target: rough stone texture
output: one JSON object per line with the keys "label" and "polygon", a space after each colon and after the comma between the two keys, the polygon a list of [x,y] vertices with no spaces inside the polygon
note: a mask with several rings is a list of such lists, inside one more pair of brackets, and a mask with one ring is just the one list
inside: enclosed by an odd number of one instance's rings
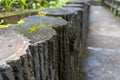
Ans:
{"label": "rough stone texture", "polygon": [[[10,67],[11,66],[14,79],[11,80],[35,80],[34,72],[34,68],[33,65],[34,65],[32,61],[33,61],[32,58],[32,57],[29,52],[28,49],[26,53],[23,54],[25,55],[21,55],[18,59],[14,60],[7,61],[7,63]],[[5,80],[4,78],[3,80]]]}
{"label": "rough stone texture", "polygon": [[[78,20],[79,17],[79,20],[80,20],[80,17],[77,15],[78,13],[77,11],[82,11],[81,10],[77,8],[75,9],[75,8],[53,8],[53,9],[46,9],[42,11],[46,12],[47,15],[49,15],[49,16],[57,16],[57,17],[62,17],[64,19],[68,21],[69,28],[70,30],[69,30],[69,34],[68,35],[70,36],[68,38],[70,38],[69,40],[73,40],[76,35],[76,36],[78,31],[75,30],[80,30],[80,25],[77,25],[77,22],[76,21]],[[69,47],[73,47],[73,44],[70,46]],[[73,49],[73,48],[70,48]],[[79,27],[78,27],[79,26]],[[71,42],[70,42],[71,43]],[[74,43],[74,42],[73,42]]]}
{"label": "rough stone texture", "polygon": [[4,65],[0,65],[0,80],[14,80],[14,72],[13,74],[12,69],[9,65],[5,64]]}
{"label": "rough stone texture", "polygon": [[[59,48],[57,47],[61,47],[58,45],[64,45],[60,43],[62,42],[64,37],[66,36],[64,35],[69,35],[63,32],[69,32],[65,30],[69,30],[67,29],[67,25],[68,25],[66,21],[60,18],[59,20],[59,18],[44,16],[33,16],[25,19],[23,19],[25,23],[25,24],[22,25],[28,24],[26,25],[33,25],[31,24],[36,25],[34,24],[39,25],[41,24],[45,26],[45,25],[49,27],[50,28],[55,30],[57,34],[57,36],[52,37],[52,38],[45,41],[41,43],[37,43],[36,45],[30,46],[31,54],[33,55],[35,63],[34,61],[34,64],[37,64],[34,66],[36,70],[35,73],[36,71],[36,79],[39,80],[39,79],[44,80],[48,79],[49,80],[49,79],[52,80],[57,80],[59,79],[58,75],[59,76],[58,72],[59,58]],[[38,64],[40,64],[40,65],[36,65]],[[43,31],[42,29],[41,31]],[[45,32],[44,34],[46,34]]]}
{"label": "rough stone texture", "polygon": [[45,41],[41,43],[37,43],[36,45],[30,45],[29,48],[34,60],[33,60],[35,72],[35,76],[36,80],[58,80],[58,59],[57,61],[58,57],[58,52],[57,54],[58,49],[57,51],[58,47],[57,39],[55,36],[53,37],[52,38]]}
{"label": "rough stone texture", "polygon": [[[87,35],[83,35],[82,32],[87,33],[83,31],[83,12],[84,10],[80,8],[56,8],[52,9],[46,9],[42,11],[47,12],[47,14],[45,14],[50,16],[33,16],[26,18],[21,21],[25,22],[21,24],[16,24],[7,29],[12,30],[14,30],[19,33],[20,33],[27,38],[27,42],[29,38],[29,45],[27,45],[27,48],[21,50],[24,52],[21,52],[18,54],[17,59],[15,56],[13,59],[9,59],[4,65],[2,64],[1,63],[0,70],[0,79],[3,80],[77,80],[77,75],[79,75],[79,63],[80,63],[79,59],[82,53],[81,51],[83,47],[82,43],[82,36],[86,36]],[[8,67],[6,68],[5,65],[8,65]],[[54,17],[49,17],[51,16],[56,16]],[[11,73],[9,76],[8,73]],[[22,54],[22,55],[18,55],[20,54]],[[8,68],[8,70],[5,69],[7,69]]]}
{"label": "rough stone texture", "polygon": [[[59,75],[58,72],[58,71],[55,71],[51,69],[53,68],[57,68],[57,70],[58,70],[59,60],[59,53],[58,55],[59,51],[59,48],[56,47],[58,47],[65,48],[60,46],[63,46],[63,42],[62,42],[66,34],[67,37],[68,34],[63,33],[65,32],[69,32],[65,30],[69,30],[67,29],[67,25],[66,21],[62,20],[61,21],[60,23],[60,19],[55,18],[57,19],[53,18],[52,18],[50,23],[49,24],[48,18],[51,18],[49,17],[43,17],[38,19],[38,20],[42,19],[41,21],[42,21],[44,22],[41,22],[51,26],[48,27],[53,27],[53,30],[54,28],[58,36],[57,37],[58,40],[53,41],[55,40],[49,41],[48,46],[48,50],[50,51],[47,51],[55,56],[53,56],[49,55],[50,59],[49,62],[52,58],[52,61],[49,63],[52,63],[47,66],[50,66],[49,69],[50,74],[47,75],[50,76],[51,75],[52,80],[57,80],[58,78],[58,76],[55,76],[54,78],[54,74]],[[43,70],[42,72],[43,72],[42,74],[45,79],[44,73],[45,74],[44,72],[44,67],[42,65],[43,68],[40,70]],[[54,66],[56,64],[58,63],[58,65]],[[55,46],[55,50],[54,47],[53,46]],[[44,58],[43,61],[45,61]],[[43,19],[45,20],[43,21]],[[54,54],[53,52],[54,50]],[[43,64],[42,62],[41,64]],[[54,65],[52,65],[53,63]],[[57,63],[56,62],[57,60]]]}
{"label": "rough stone texture", "polygon": [[28,40],[24,37],[18,33],[17,33],[14,31],[6,29],[0,29],[0,43],[1,41],[0,48],[1,46],[0,51],[1,55],[0,56],[1,56],[0,59],[0,70],[1,80],[13,80],[15,79],[14,76],[13,68],[8,64],[6,63],[11,60],[11,61],[18,60],[20,57],[21,56],[25,54],[25,51],[28,45]]}
{"label": "rough stone texture", "polygon": [[40,41],[40,42],[46,40],[47,38],[48,40],[50,36],[51,38],[54,34],[55,36],[55,31],[51,29],[50,28],[40,24],[29,24],[25,23],[27,24],[19,24],[21,25],[18,24],[11,27],[9,28],[11,29],[19,32],[25,36],[29,39],[30,39],[31,44],[32,43],[36,43]]}
{"label": "rough stone texture", "polygon": [[[26,19],[25,18],[25,22],[24,24],[20,24],[14,25],[14,26],[9,29],[11,29],[15,30],[19,32],[30,39],[30,42],[34,45],[30,45],[29,49],[31,54],[33,58],[33,62],[35,71],[35,79],[38,80],[57,80],[59,79],[58,74],[58,69],[59,57],[58,50],[59,52],[58,44],[64,45],[58,42],[60,42],[59,39],[61,39],[61,43],[63,39],[67,34],[63,32],[69,32],[65,30],[69,30],[67,28],[67,22],[64,20],[58,18],[43,16],[32,16],[34,17],[30,17]],[[34,32],[28,33],[31,31],[28,29],[34,28],[38,28],[36,27],[41,26],[40,29],[39,29]],[[55,33],[54,28],[57,32],[57,36]],[[45,27],[46,26],[48,27]],[[60,36],[62,37],[59,37]]]}
{"label": "rough stone texture", "polygon": [[29,24],[33,24],[37,25],[42,24],[40,25],[46,26],[44,25],[51,27],[56,27],[62,25],[60,26],[65,25],[66,25],[66,21],[59,17],[58,18],[54,17],[46,16],[41,16],[37,15],[35,16],[31,16],[27,18],[22,19],[21,21],[23,21],[26,25],[26,23]]}
{"label": "rough stone texture", "polygon": [[82,44],[83,42],[83,46],[84,48],[82,49],[85,49],[86,45],[86,40],[88,35],[88,31],[89,21],[89,11],[90,7],[89,2],[85,2],[83,8],[84,12],[83,10],[83,17],[82,17],[83,19],[83,23],[82,28],[83,26],[82,30],[83,28],[82,32],[83,30],[82,35],[84,35],[83,38],[82,42],[83,40]]}
{"label": "rough stone texture", "polygon": [[[74,26],[78,26],[79,24],[80,29],[79,31],[77,27],[76,29],[78,30],[79,34],[77,37],[78,37],[78,42],[76,44],[80,43],[79,47],[80,45],[80,49],[78,46],[77,49],[77,50],[81,50],[79,51],[81,55],[83,52],[83,44],[85,40],[83,40],[83,36],[85,32],[84,30],[84,26],[83,25],[87,22],[83,22],[83,12],[84,10],[82,8],[78,7],[71,6],[73,7],[69,6],[64,6],[64,8],[71,9],[75,11],[76,11],[77,17],[78,20],[76,24],[78,25],[72,25]],[[76,22],[76,21],[75,20],[75,22]],[[85,26],[85,28],[86,28],[86,27]]]}
{"label": "rough stone texture", "polygon": [[[68,21],[68,26],[69,26],[68,28],[69,30],[66,29],[68,31],[64,31],[68,33],[64,33],[64,35],[60,37],[62,37],[67,38],[63,40],[61,38],[60,40],[60,44],[63,44],[58,46],[60,46],[60,50],[59,54],[60,56],[60,60],[61,64],[59,66],[60,71],[59,69],[59,71],[60,75],[59,73],[60,77],[61,75],[60,80],[74,80],[79,71],[78,72],[79,65],[78,67],[79,63],[79,58],[80,54],[79,53],[81,42],[80,43],[81,39],[81,33],[82,17],[82,9],[78,8],[55,8],[51,9],[46,9],[42,11],[46,12],[47,15],[51,16],[55,16],[59,17],[59,16]],[[67,45],[65,44],[67,39],[67,41],[68,41],[69,45]],[[62,30],[63,32],[65,29]],[[69,35],[66,35],[67,34]]]}
{"label": "rough stone texture", "polygon": [[15,32],[15,31],[4,29],[0,29],[0,64],[6,62],[7,60],[11,60],[13,58],[17,58],[15,59],[20,58],[18,57],[22,55],[25,54],[20,52],[24,52],[21,50],[25,50],[28,45],[28,40],[24,38],[26,37],[24,37],[18,33]]}
{"label": "rough stone texture", "polygon": [[[86,45],[86,41],[88,32],[89,20],[88,22],[89,18],[89,11],[90,5],[89,4],[89,0],[82,1],[82,0],[80,1],[84,3],[79,3],[79,1],[73,1],[71,0],[67,2],[69,3],[64,6],[66,9],[66,7],[73,8],[81,8],[84,10],[78,15],[82,15],[81,19],[82,17],[82,24],[81,22],[82,27],[81,25],[82,29],[81,27],[82,31],[81,29],[82,33],[81,36],[82,34],[82,40],[81,44],[82,42],[81,46],[84,47],[82,49],[84,49]],[[81,5],[82,5],[82,6],[81,7]],[[83,35],[84,35],[84,36],[83,37]],[[83,51],[84,51],[85,50],[83,50]]]}
{"label": "rough stone texture", "polygon": [[[55,49],[59,49],[57,47],[59,46],[56,44],[54,44],[54,42],[56,43],[58,42],[55,42],[57,37],[56,36],[56,32],[51,28],[47,27],[43,25],[40,25],[43,23],[39,23],[39,24],[33,22],[33,24],[25,23],[26,24],[16,25],[10,28],[11,29],[15,30],[19,32],[28,38],[32,44],[29,46],[29,50],[32,56],[33,59],[34,69],[35,74],[34,72],[35,78],[37,80],[50,80],[51,77],[52,79],[53,80],[57,80],[58,76],[57,73],[58,75],[57,66],[57,59],[56,62],[52,63],[52,61],[51,63],[52,59],[56,59],[57,57],[56,54],[57,56],[57,52],[55,53],[49,51],[54,51],[54,50]],[[23,73],[25,74],[27,75],[27,77],[24,74],[24,76],[24,80],[25,78],[28,80],[29,80],[28,78],[29,74],[26,74],[26,73],[28,73],[25,69],[25,73]],[[54,46],[56,47],[53,49],[53,47],[51,50],[51,47],[49,48],[49,43],[47,42],[53,42],[50,45],[50,46]],[[33,28],[37,29],[35,31],[31,32],[30,29],[35,29]],[[23,64],[22,66],[20,64],[21,68],[23,66],[24,66],[25,63],[24,63]],[[23,58],[21,56],[21,59],[23,59],[24,61],[25,62],[24,57]],[[40,26],[40,29],[39,27],[37,26]],[[49,19],[51,19],[50,17]],[[56,57],[54,57],[55,55]],[[38,30],[37,28],[38,27]],[[54,40],[51,40],[52,39]],[[57,68],[54,68],[55,67]]]}
{"label": "rough stone texture", "polygon": [[[81,21],[81,32],[80,30],[81,34],[80,32],[81,35],[81,39],[79,40],[80,42],[80,46],[79,51],[80,49],[79,54],[79,56],[80,57],[76,57],[76,62],[77,60],[77,58],[79,59],[78,60],[79,64],[78,62],[79,66],[78,64],[79,67],[76,67],[76,69],[78,72],[79,74],[81,63],[81,61],[79,61],[81,57],[83,57],[80,55],[85,55],[81,53],[85,53],[84,52],[86,45],[86,43],[88,31],[89,22],[88,24],[89,20],[88,22],[89,18],[89,2],[88,1],[84,2],[83,3],[85,4],[82,4],[84,6],[82,7],[81,6],[81,3],[79,3],[75,1],[75,4],[73,0],[71,4],[71,1],[69,1],[67,5],[63,6],[66,8],[77,8],[81,9],[82,8],[82,9],[82,11],[79,11],[77,10],[79,17],[81,14],[80,20],[81,18],[82,23]],[[81,76],[77,74],[76,77],[76,79],[79,79],[80,77]]]}

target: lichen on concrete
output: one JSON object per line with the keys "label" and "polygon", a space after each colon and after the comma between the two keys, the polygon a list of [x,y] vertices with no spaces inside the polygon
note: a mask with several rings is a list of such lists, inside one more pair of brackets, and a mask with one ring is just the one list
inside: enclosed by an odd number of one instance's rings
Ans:
{"label": "lichen on concrete", "polygon": [[45,15],[53,15],[56,16],[54,15],[58,16],[63,15],[74,14],[74,11],[70,9],[60,8],[48,8],[50,9],[45,9],[41,11],[48,13]]}
{"label": "lichen on concrete", "polygon": [[42,16],[36,15],[38,16],[31,16],[27,18],[20,20],[24,22],[24,23],[31,24],[36,24],[38,25],[41,24],[39,25],[43,24],[47,26],[57,26],[55,27],[62,25],[66,25],[67,23],[65,20],[54,17],[46,16]]}
{"label": "lichen on concrete", "polygon": [[19,25],[14,25],[14,26],[9,29],[11,29],[15,30],[19,32],[25,36],[29,39],[30,39],[30,42],[33,43],[40,41],[46,40],[47,39],[52,36],[56,34],[56,32],[55,31],[50,29],[49,27],[45,26],[42,24],[43,25],[29,24],[20,24],[22,25],[17,24]]}

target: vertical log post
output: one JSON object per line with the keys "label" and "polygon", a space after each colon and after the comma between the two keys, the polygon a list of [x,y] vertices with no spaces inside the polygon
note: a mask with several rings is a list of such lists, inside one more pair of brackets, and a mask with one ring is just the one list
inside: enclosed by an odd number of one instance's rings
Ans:
{"label": "vertical log post", "polygon": [[[60,45],[63,41],[64,44],[58,46],[60,46],[60,54],[59,52],[60,58],[59,72],[60,74],[59,73],[60,77],[60,80],[73,80],[75,79],[76,71],[76,70],[78,66],[76,66],[77,62],[76,64],[76,60],[79,61],[76,58],[76,56],[78,56],[79,51],[77,52],[75,51],[79,50],[80,42],[80,33],[81,27],[80,23],[81,21],[80,17],[81,18],[79,14],[78,16],[78,12],[80,12],[83,10],[76,8],[77,9],[73,8],[55,8],[51,9],[46,9],[42,11],[46,12],[46,15],[52,16],[61,17],[66,20],[68,21],[69,29],[68,31],[63,32],[64,39],[60,40]],[[69,45],[65,44],[67,43],[66,41],[70,42],[69,43]]]}
{"label": "vertical log post", "polygon": [[[19,32],[25,36],[29,39],[31,40],[32,45],[29,46],[29,50],[33,58],[34,69],[35,73],[34,76],[35,74],[35,79],[38,80],[59,80],[58,70],[58,66],[59,60],[58,61],[59,56],[58,58],[59,53],[58,55],[59,47],[58,49],[60,42],[59,44],[59,39],[61,39],[63,38],[62,34],[63,34],[64,29],[66,29],[67,23],[65,20],[57,18],[44,16],[31,16],[33,17],[29,17],[22,20],[24,22],[23,24],[19,24],[12,27],[9,29],[12,29]],[[56,30],[57,32],[57,33],[55,32]],[[62,38],[59,37],[62,36]],[[61,33],[58,33],[59,32]]]}
{"label": "vertical log post", "polygon": [[[23,72],[24,67],[20,67],[23,65],[21,65],[20,56],[27,54],[25,53],[26,49],[27,48],[29,43],[27,39],[25,39],[25,37],[14,31],[6,29],[0,29],[0,80],[17,80],[15,79],[23,80],[23,75],[22,70]],[[25,68],[29,71],[26,72],[28,73],[27,77],[32,78],[30,77],[34,77],[34,75],[29,75],[32,74],[33,70],[34,69],[30,70],[27,69],[30,69],[27,67],[30,67],[26,64],[25,64],[27,68]],[[10,65],[12,64],[13,61],[14,63],[14,65]],[[31,80],[35,80],[33,79],[28,79]],[[25,58],[26,60],[29,58]]]}
{"label": "vertical log post", "polygon": [[[82,25],[82,32],[83,38],[82,36],[83,41],[82,39],[83,43],[82,41],[83,45],[84,49],[83,47],[84,50],[85,46],[88,33],[89,19],[89,7],[90,9],[89,1],[87,0],[86,1],[82,1],[82,4],[80,0],[80,2],[78,1],[69,1],[67,5],[63,6],[65,7],[78,8],[82,8],[83,9],[82,22],[83,20]],[[72,3],[72,4],[71,5],[71,3]],[[84,6],[81,6],[82,5]]]}

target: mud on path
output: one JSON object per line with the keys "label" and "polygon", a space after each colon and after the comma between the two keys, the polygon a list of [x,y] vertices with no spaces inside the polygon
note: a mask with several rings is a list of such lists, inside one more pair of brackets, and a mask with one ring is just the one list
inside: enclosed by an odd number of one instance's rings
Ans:
{"label": "mud on path", "polygon": [[114,16],[107,10],[104,8],[100,6],[92,6],[91,9],[90,20],[90,24],[89,29],[90,27],[90,32],[88,38],[88,55],[86,59],[83,64],[83,70],[82,72],[86,73],[86,78],[83,80],[120,80],[120,48],[120,22],[116,20]]}

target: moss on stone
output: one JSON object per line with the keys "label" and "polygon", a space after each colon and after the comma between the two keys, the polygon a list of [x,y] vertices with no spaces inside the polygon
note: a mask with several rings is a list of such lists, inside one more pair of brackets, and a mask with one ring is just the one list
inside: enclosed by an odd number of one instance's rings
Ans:
{"label": "moss on stone", "polygon": [[30,32],[31,33],[35,32],[39,29],[43,28],[44,25],[40,25],[36,27],[29,28]]}
{"label": "moss on stone", "polygon": [[26,24],[39,25],[39,24],[42,25],[40,24],[44,25],[43,24],[47,26],[52,26],[57,27],[62,25],[66,25],[68,23],[63,19],[61,18],[63,17],[57,17],[59,18],[47,16],[42,16],[36,15],[38,16],[31,16],[27,18],[25,18],[23,19],[25,23]]}
{"label": "moss on stone", "polygon": [[9,24],[5,25],[0,25],[0,28],[7,28],[12,26],[14,24]]}
{"label": "moss on stone", "polygon": [[63,20],[63,18],[59,16],[59,17],[56,18]]}
{"label": "moss on stone", "polygon": [[25,23],[25,19],[23,19],[17,22],[19,24],[24,24]]}
{"label": "moss on stone", "polygon": [[38,15],[42,16],[46,16],[47,13],[42,11],[40,11],[39,10]]}

